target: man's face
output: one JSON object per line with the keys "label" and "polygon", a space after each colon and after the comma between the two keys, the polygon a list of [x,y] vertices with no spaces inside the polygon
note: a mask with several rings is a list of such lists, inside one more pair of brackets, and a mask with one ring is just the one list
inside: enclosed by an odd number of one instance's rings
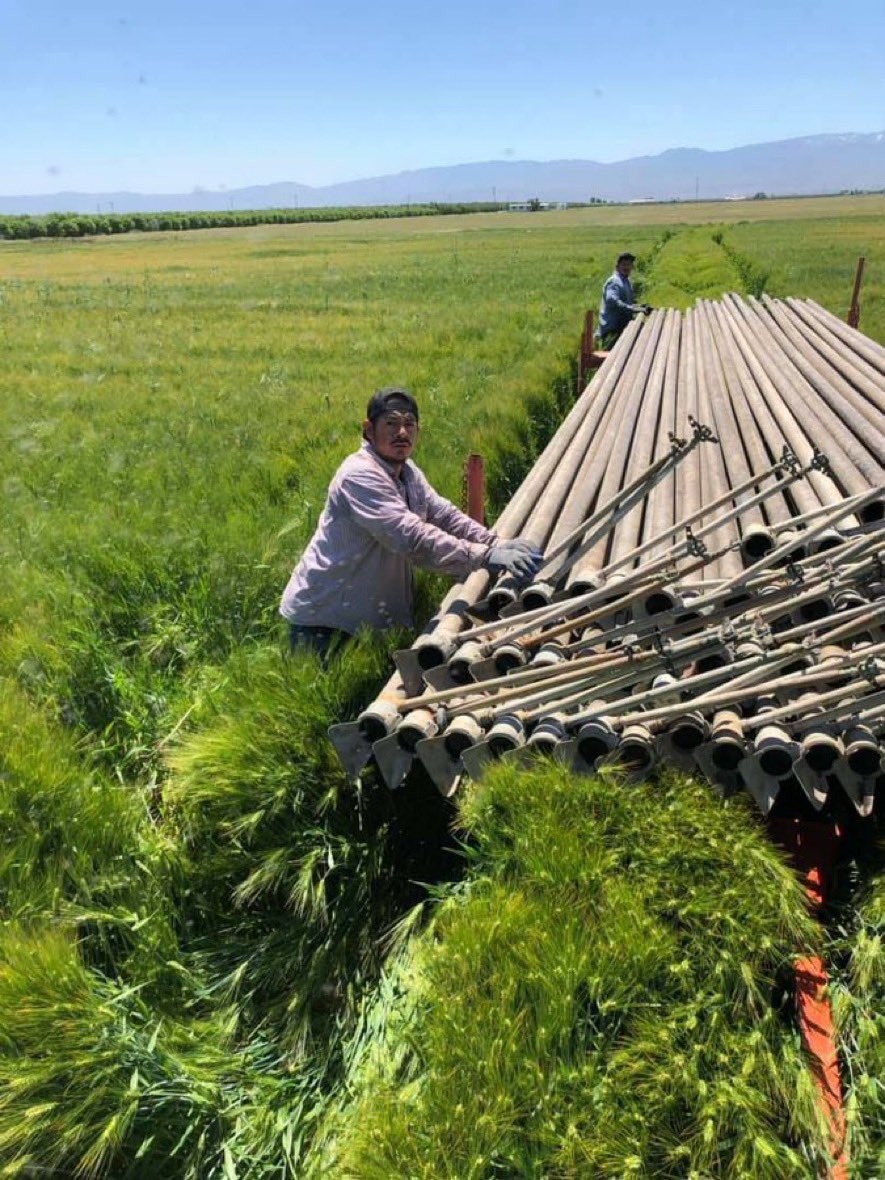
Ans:
{"label": "man's face", "polygon": [[634,267],[634,263],[631,261],[622,261],[617,264],[618,272],[625,278],[629,277]]}
{"label": "man's face", "polygon": [[416,445],[419,429],[418,423],[411,411],[404,408],[400,409],[394,406],[388,409],[373,422],[367,419],[364,425],[364,435],[383,458],[391,462],[404,463],[412,454]]}

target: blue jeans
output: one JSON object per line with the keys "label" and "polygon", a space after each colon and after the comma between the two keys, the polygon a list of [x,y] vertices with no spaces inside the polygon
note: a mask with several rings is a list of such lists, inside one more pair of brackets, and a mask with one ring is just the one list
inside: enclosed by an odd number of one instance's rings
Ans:
{"label": "blue jeans", "polygon": [[318,626],[308,626],[290,623],[290,648],[294,652],[300,649],[316,652],[323,662],[350,637],[346,632],[333,628]]}

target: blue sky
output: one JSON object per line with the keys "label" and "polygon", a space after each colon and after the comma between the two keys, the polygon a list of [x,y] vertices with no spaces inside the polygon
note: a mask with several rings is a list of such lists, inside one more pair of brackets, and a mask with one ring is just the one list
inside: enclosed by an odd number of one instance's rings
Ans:
{"label": "blue sky", "polygon": [[499,2],[366,0],[152,0],[151,4],[1,0],[2,38],[0,45],[0,194],[41,193],[61,190],[175,192],[285,181],[322,184],[432,165],[505,158],[618,160],[680,146],[716,149],[823,132],[868,132],[885,130],[885,3],[863,0],[835,5],[817,0],[712,0]]}

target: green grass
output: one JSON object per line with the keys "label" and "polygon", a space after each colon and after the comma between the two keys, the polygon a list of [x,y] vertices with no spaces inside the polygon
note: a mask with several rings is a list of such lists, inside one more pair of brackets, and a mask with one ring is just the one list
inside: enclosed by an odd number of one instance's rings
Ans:
{"label": "green grass", "polygon": [[527,776],[499,769],[465,799],[461,814],[473,838],[470,885],[444,899],[431,926],[400,966],[406,1003],[387,1016],[385,1038],[372,1021],[353,1058],[349,1082],[355,1099],[325,1160],[335,1175],[357,1177],[552,1177],[815,1176],[820,1147],[812,1083],[790,1024],[771,1002],[772,989],[786,978],[791,959],[814,937],[799,884],[784,866],[742,799],[724,808],[706,788],[676,780],[630,789],[613,780],[579,780],[553,767]]}
{"label": "green grass", "polygon": [[[627,793],[613,783],[503,774],[468,800],[464,817],[474,835],[461,886],[440,886],[440,905],[412,909],[430,869],[431,803],[416,792],[412,816],[370,781],[357,793],[345,781],[323,734],[329,722],[352,716],[387,676],[393,636],[364,641],[328,670],[283,655],[278,595],[319,514],[332,470],[356,444],[367,394],[392,380],[412,384],[422,402],[422,464],[442,491],[457,500],[467,452],[487,454],[494,506],[501,506],[569,403],[582,320],[621,248],[633,248],[645,299],[681,306],[764,280],[769,293],[809,295],[844,315],[858,253],[869,258],[862,326],[885,341],[883,198],[865,198],[452,217],[0,244],[0,439],[4,504],[0,535],[0,1175],[289,1176],[336,1157],[355,1175],[689,1175],[808,1175],[818,1138],[793,1028],[770,988],[810,933],[793,885],[747,815],[687,783]],[[869,901],[849,910],[833,944],[859,1175],[875,1175],[882,1149],[881,878],[867,869]],[[439,595],[440,580],[422,580],[423,613]],[[727,868],[735,847],[745,856],[738,873]]]}
{"label": "green grass", "polygon": [[849,905],[841,907],[831,925],[833,936],[828,951],[828,960],[832,966],[834,1007],[842,1045],[850,1137],[849,1142],[856,1176],[875,1177],[885,1174],[885,953],[885,881],[881,841],[872,864],[865,866],[866,883]]}

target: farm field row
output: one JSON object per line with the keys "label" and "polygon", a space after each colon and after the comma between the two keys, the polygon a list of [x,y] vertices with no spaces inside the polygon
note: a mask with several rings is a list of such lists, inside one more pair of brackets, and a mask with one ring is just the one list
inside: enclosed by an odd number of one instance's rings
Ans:
{"label": "farm field row", "polygon": [[[685,893],[694,909],[679,934],[670,929],[672,898],[655,883],[674,870],[650,792],[617,824],[604,819],[613,788],[595,785],[578,795],[559,777],[540,780],[517,800],[509,777],[466,808],[479,837],[478,886],[466,912],[454,890],[443,909],[444,947],[409,937],[409,908],[427,866],[401,860],[396,815],[383,793],[354,797],[323,738],[326,723],[350,715],[386,675],[388,640],[362,643],[331,673],[283,657],[278,595],[317,518],[333,468],[356,445],[367,395],[380,384],[407,383],[420,397],[424,442],[418,460],[441,491],[458,500],[467,452],[487,455],[494,508],[504,502],[574,395],[574,363],[584,316],[623,247],[639,255],[643,299],[682,307],[730,289],[810,296],[844,317],[859,254],[868,257],[862,327],[885,343],[885,198],[864,197],[266,227],[0,245],[0,439],[4,509],[0,523],[0,907],[0,1027],[17,1033],[0,1051],[0,1166],[169,1177],[298,1176],[313,1147],[361,1175],[484,1175],[483,1159],[509,1174],[579,1174],[589,1158],[598,1175],[622,1176],[664,1153],[675,1175],[687,1159],[657,1089],[669,1062],[641,1066],[656,1029],[642,1020],[666,994],[679,1000],[664,1052],[686,1050],[692,1063],[677,1103],[692,1118],[691,1166],[718,1168],[700,1111],[726,1101],[727,1081],[714,1056],[691,1057],[691,1021],[708,1021],[731,1071],[758,1039],[759,1051],[736,1099],[754,1112],[743,1128],[721,1122],[740,1163],[770,1177],[813,1174],[813,1113],[791,1036],[772,1018],[757,1040],[753,1013],[775,973],[812,938],[798,893],[786,887],[778,859],[743,812],[729,818],[747,852],[747,875],[731,881],[729,836],[716,805],[701,794],[672,797],[687,825],[715,840],[715,861]],[[451,1079],[457,1022],[479,1034],[485,993],[470,964],[491,962],[518,1023],[526,959],[517,934],[524,918],[573,961],[577,976],[539,983],[538,1003],[552,1006],[549,1026],[514,1031],[523,1089],[503,1074],[489,1124],[476,1107],[472,1140],[442,1091],[423,1128],[410,1125],[409,1094],[371,1055],[374,1033],[405,1061],[402,1033],[436,1079]],[[648,922],[648,952],[630,951],[634,1042],[612,1016],[625,975],[617,957],[636,932],[618,925],[609,961],[587,964],[570,923],[550,924],[548,901],[561,916],[582,873],[611,907],[624,900],[603,878],[646,836],[654,853],[637,870],[630,922]],[[669,969],[716,910],[726,930],[720,992],[701,1005],[706,958],[677,979]],[[870,1073],[881,970],[873,965],[844,1006],[862,1076]],[[584,838],[606,847],[588,868],[570,844],[574,877],[539,890],[537,874],[559,864],[556,823],[590,811]],[[615,1042],[623,1077],[638,1077],[643,1103],[622,1105],[598,1083]],[[473,1084],[479,1096],[508,1048],[491,1021]],[[464,971],[465,1006],[434,1012],[425,990]],[[569,1109],[603,1101],[616,1150]],[[581,995],[580,1046],[571,1039],[575,978],[590,970],[602,990]],[[421,980],[417,1026],[395,1005],[412,973]],[[741,927],[743,907],[760,887],[759,947]],[[501,850],[521,826],[538,837],[509,862]],[[805,1154],[780,1141],[790,1102]],[[875,1126],[875,1084],[857,1098],[860,1121]],[[402,923],[390,974],[381,975],[393,923]],[[592,1061],[576,1073],[568,1061],[592,1043]],[[425,608],[439,595],[439,581],[425,578]],[[866,949],[882,903],[872,899]],[[747,960],[765,983],[746,985]],[[507,919],[491,936],[490,911]],[[531,1149],[516,1131],[531,1123]]]}

